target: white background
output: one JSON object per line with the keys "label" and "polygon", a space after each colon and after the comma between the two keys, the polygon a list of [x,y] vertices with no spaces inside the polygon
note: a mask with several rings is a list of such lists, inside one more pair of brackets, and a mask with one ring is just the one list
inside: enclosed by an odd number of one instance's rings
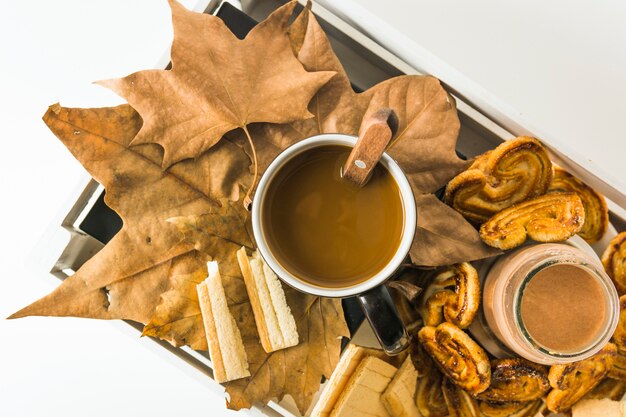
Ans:
{"label": "white background", "polygon": [[[93,107],[121,103],[116,96],[91,81],[122,76],[137,70],[154,67],[171,42],[172,31],[166,0],[63,0],[49,1],[5,1],[0,12],[0,260],[0,319],[51,291],[59,283],[43,269],[33,270],[28,261],[31,249],[50,224],[84,172],[82,168],[46,128],[40,119],[48,105],[60,101],[63,105]],[[615,1],[584,2],[418,1],[398,1],[399,9],[385,7],[377,14],[387,19],[399,18],[396,28],[406,33],[494,94],[532,119],[533,123],[562,140],[569,140],[571,148],[591,159],[620,186],[626,181],[624,120],[626,111],[622,98],[626,93],[626,3]],[[67,318],[30,318],[13,321],[0,320],[0,416],[210,416],[227,415],[221,395],[214,393],[215,384],[165,352],[158,354],[145,346],[151,343],[119,323]],[[378,0],[358,0],[374,10]],[[182,2],[191,7],[194,0]]]}
{"label": "white background", "polygon": [[[35,270],[27,263],[30,252],[84,174],[83,169],[40,120],[48,105],[59,101],[66,106],[94,107],[122,103],[119,98],[104,88],[91,84],[96,80],[123,76],[136,70],[153,67],[170,46],[172,33],[167,1],[135,0],[63,1],[6,1],[0,12],[0,153],[0,305],[0,417],[68,416],[115,417],[138,416],[202,416],[241,415],[226,411],[223,397],[210,390],[218,385],[166,352],[159,354],[145,347],[153,343],[122,323],[70,318],[30,318],[8,321],[3,318],[50,291],[60,283],[43,269]],[[190,8],[196,0],[182,2]]]}

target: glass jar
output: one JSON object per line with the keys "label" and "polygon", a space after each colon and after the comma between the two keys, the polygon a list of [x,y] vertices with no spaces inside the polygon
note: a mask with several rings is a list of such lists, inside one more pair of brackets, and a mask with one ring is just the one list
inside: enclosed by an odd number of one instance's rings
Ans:
{"label": "glass jar", "polygon": [[[482,268],[484,278],[482,307],[484,315],[477,320],[471,331],[489,352],[498,356],[507,356],[507,349],[518,355],[534,362],[548,365],[568,363],[584,359],[599,351],[610,339],[617,325],[619,316],[619,303],[617,291],[610,279],[605,273],[599,260],[584,241],[580,238],[580,243],[569,243],[533,244],[524,246],[499,257],[491,267]],[[556,351],[548,348],[535,340],[526,327],[522,315],[522,297],[525,289],[534,277],[543,270],[554,265],[570,265],[581,269],[598,284],[599,294],[596,301],[599,308],[604,308],[604,316],[596,332],[574,350],[564,351]],[[498,340],[488,340],[494,337]],[[582,243],[587,246],[581,248]]]}

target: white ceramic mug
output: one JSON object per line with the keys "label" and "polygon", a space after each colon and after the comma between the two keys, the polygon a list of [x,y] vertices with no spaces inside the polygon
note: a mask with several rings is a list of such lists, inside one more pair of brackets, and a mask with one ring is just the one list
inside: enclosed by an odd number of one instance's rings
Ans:
{"label": "white ceramic mug", "polygon": [[413,242],[417,220],[417,214],[414,197],[410,184],[400,167],[387,153],[383,153],[379,162],[388,170],[398,186],[403,204],[404,212],[404,226],[400,243],[395,254],[387,265],[372,277],[352,286],[340,288],[331,288],[314,285],[301,279],[290,272],[279,263],[267,243],[261,220],[265,196],[269,185],[276,174],[286,163],[297,155],[317,147],[332,145],[340,145],[351,147],[355,145],[357,137],[343,134],[322,134],[305,139],[289,147],[276,157],[266,170],[259,182],[252,204],[252,221],[253,231],[259,252],[267,264],[283,282],[298,290],[309,294],[327,297],[357,297],[383,348],[389,354],[396,354],[408,347],[408,336],[389,295],[383,284],[398,270],[405,259]]}

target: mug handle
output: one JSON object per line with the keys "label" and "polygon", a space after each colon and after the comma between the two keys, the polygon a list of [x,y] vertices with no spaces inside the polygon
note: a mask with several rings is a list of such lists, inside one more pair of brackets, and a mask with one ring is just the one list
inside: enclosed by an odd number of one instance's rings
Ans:
{"label": "mug handle", "polygon": [[385,352],[388,355],[397,355],[406,349],[409,345],[409,339],[404,325],[401,320],[390,295],[387,289],[384,285],[381,285],[356,296],[365,315]]}

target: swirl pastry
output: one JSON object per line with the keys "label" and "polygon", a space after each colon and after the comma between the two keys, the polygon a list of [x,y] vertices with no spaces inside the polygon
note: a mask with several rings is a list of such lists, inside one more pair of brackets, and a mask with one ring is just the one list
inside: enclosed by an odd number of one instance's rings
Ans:
{"label": "swirl pastry", "polygon": [[615,344],[620,352],[626,352],[626,295],[622,295],[619,300],[620,304],[620,312],[618,324],[613,334],[612,340]]}
{"label": "swirl pastry", "polygon": [[449,416],[454,417],[482,417],[478,404],[467,392],[463,390],[446,378],[442,384],[442,391],[448,408]]}
{"label": "swirl pastry", "polygon": [[574,192],[580,197],[584,207],[585,213],[585,221],[583,226],[578,234],[589,243],[593,243],[600,240],[607,230],[609,221],[608,216],[608,208],[604,197],[593,189],[566,171],[559,167],[555,167],[553,180],[549,188],[548,192]]}
{"label": "swirl pastry", "polygon": [[477,313],[480,303],[480,284],[477,271],[471,264],[467,262],[439,269],[422,295],[419,310],[426,326],[437,326],[445,320],[462,329],[469,327]]}
{"label": "swirl pastry", "polygon": [[605,378],[613,366],[617,352],[616,346],[609,342],[602,350],[590,358],[577,362],[565,365],[553,365],[550,369],[548,377],[552,388],[546,398],[546,404],[548,409],[553,412],[558,413],[569,410],[576,402],[589,392]]}
{"label": "swirl pastry", "polygon": [[443,417],[448,415],[448,408],[443,395],[442,386],[443,376],[431,362],[417,382],[417,387],[415,395],[415,399],[418,411],[425,417]]}
{"label": "swirl pastry", "polygon": [[481,238],[487,245],[505,250],[514,248],[522,244],[526,240],[527,236],[539,242],[556,242],[565,240],[578,233],[584,224],[585,212],[580,198],[575,193],[556,193],[544,195],[540,197],[517,204],[502,211],[495,215],[482,225],[480,229]]}
{"label": "swirl pastry", "polygon": [[503,403],[481,402],[479,405],[479,409],[484,417],[534,417],[545,409],[545,404],[540,400],[529,402],[513,402]]}
{"label": "swirl pastry", "polygon": [[514,359],[497,359],[491,361],[491,381],[489,387],[484,391],[476,396],[477,398],[491,402],[526,402],[539,399],[545,395],[550,388],[548,377],[548,369],[544,366],[519,358]]}
{"label": "swirl pastry", "polygon": [[443,200],[469,220],[478,223],[484,222],[494,214],[516,203],[545,194],[552,180],[552,165],[547,152],[541,143],[536,139],[528,137],[520,137],[501,144],[496,148],[478,157],[468,169],[455,177],[448,183]]}
{"label": "swirl pastry", "polygon": [[618,352],[615,358],[615,361],[613,366],[608,374],[608,377],[613,379],[618,380],[626,381],[626,352],[620,351],[618,348]]}
{"label": "swirl pastry", "polygon": [[615,285],[620,294],[626,294],[626,232],[622,232],[613,238],[603,254],[602,259],[603,266]]}
{"label": "swirl pastry", "polygon": [[613,379],[609,378],[605,378],[589,393],[584,397],[590,399],[602,399],[606,398],[610,399],[614,401],[621,401],[626,393],[626,381]]}
{"label": "swirl pastry", "polygon": [[442,371],[446,375],[457,385],[471,394],[477,394],[487,389],[490,382],[491,372],[488,358],[484,350],[464,332],[451,323],[444,322],[436,327],[426,326],[419,331],[418,336],[426,351]]}

